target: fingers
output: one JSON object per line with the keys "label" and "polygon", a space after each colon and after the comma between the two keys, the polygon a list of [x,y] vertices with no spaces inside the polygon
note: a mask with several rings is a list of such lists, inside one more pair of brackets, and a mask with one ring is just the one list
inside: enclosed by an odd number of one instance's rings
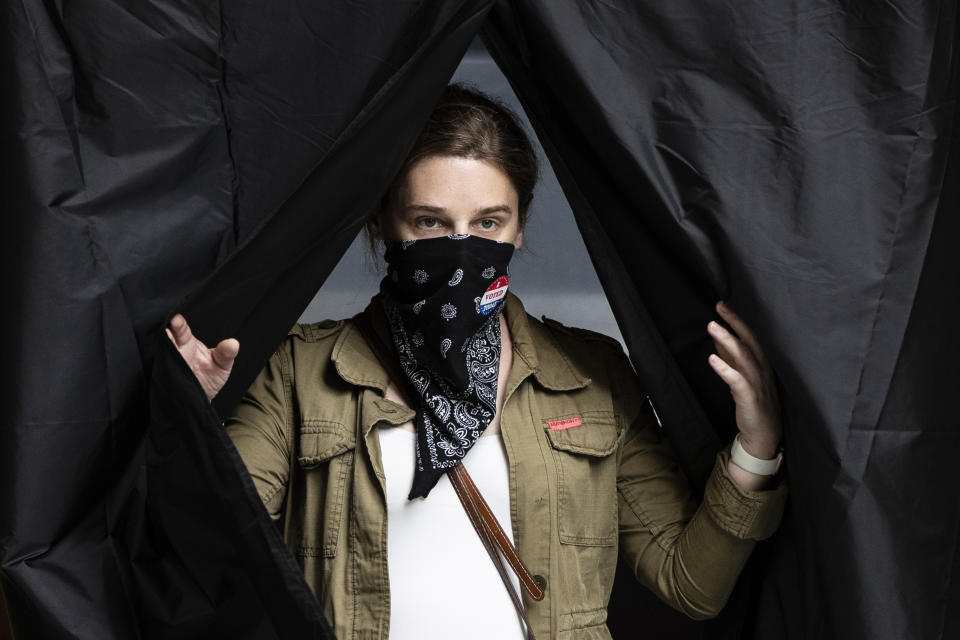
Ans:
{"label": "fingers", "polygon": [[711,354],[708,358],[708,362],[714,370],[729,386],[736,402],[745,396],[750,390],[750,384],[745,377],[716,354]]}
{"label": "fingers", "polygon": [[192,332],[184,316],[180,314],[176,314],[171,318],[167,334],[171,338],[178,349],[187,345],[193,337]]}
{"label": "fingers", "polygon": [[762,373],[753,355],[736,337],[715,321],[711,321],[706,328],[713,338],[715,343],[722,347],[722,351],[718,349],[721,357],[729,366],[733,367],[755,384],[759,382]]}
{"label": "fingers", "polygon": [[[757,355],[764,356],[755,336],[746,324],[727,307],[725,315],[731,317],[731,326],[738,327],[741,334],[739,338],[714,320],[708,323],[708,331],[713,339],[717,352],[708,356],[708,361],[717,374],[729,385],[736,401],[750,402],[758,400],[773,407],[778,405],[775,383],[772,369],[764,362],[758,360]],[[756,351],[750,349],[746,341],[752,341],[756,345]],[[718,309],[726,305],[718,303]]]}
{"label": "fingers", "polygon": [[211,357],[216,365],[225,371],[230,371],[239,351],[239,342],[235,339],[229,338],[220,342],[211,352]]}
{"label": "fingers", "polygon": [[769,366],[765,355],[755,334],[745,322],[723,301],[719,301],[716,305],[716,309],[719,314],[732,328],[740,338],[746,345],[758,363],[765,368]]}
{"label": "fingers", "polygon": [[714,337],[713,342],[717,354],[728,363],[734,362],[734,358],[732,354],[728,351],[724,345],[715,338]]}

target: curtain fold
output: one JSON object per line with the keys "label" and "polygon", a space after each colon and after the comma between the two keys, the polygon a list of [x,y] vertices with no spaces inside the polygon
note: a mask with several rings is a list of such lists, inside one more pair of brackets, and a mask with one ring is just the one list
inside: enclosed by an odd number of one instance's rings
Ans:
{"label": "curtain fold", "polygon": [[230,386],[218,398],[217,410],[227,412],[339,259],[376,200],[376,184],[387,186],[490,7],[489,0],[441,2],[261,3],[198,4],[30,3],[7,7],[2,51],[11,74],[4,76],[4,179],[14,233],[4,235],[4,292],[17,313],[11,337],[3,344],[4,418],[0,436],[0,471],[4,493],[0,521],[3,582],[16,638],[248,638],[332,637],[319,607],[259,502],[235,452],[219,430],[219,419],[160,330],[173,311],[183,311],[205,341],[227,334],[240,338],[244,348]]}
{"label": "curtain fold", "polygon": [[[238,457],[218,426],[340,258],[393,175],[471,40],[479,33],[526,109],[557,174],[641,377],[695,487],[701,488],[715,453],[735,432],[730,394],[705,362],[713,347],[704,329],[717,299],[727,299],[757,332],[780,379],[791,503],[778,535],[759,546],[723,616],[690,632],[707,639],[950,638],[960,634],[959,441],[951,397],[960,375],[958,224],[958,14],[956,1],[870,5],[789,0],[738,3],[510,0],[199,3],[75,2],[23,2],[3,11],[2,129],[7,230],[0,241],[4,297],[13,313],[0,351],[5,394],[0,423],[0,576],[17,638],[333,637],[318,605],[260,504]],[[179,310],[206,343],[237,336],[243,346],[232,379],[212,408],[159,328]],[[610,617],[615,637],[669,631],[617,603]],[[615,603],[637,602],[628,582],[618,581]]]}
{"label": "curtain fold", "polygon": [[781,381],[790,508],[779,535],[759,548],[724,615],[704,628],[703,637],[784,638],[946,638],[957,624],[956,555],[960,506],[948,487],[960,486],[953,459],[960,451],[960,438],[945,385],[956,384],[959,339],[935,319],[953,309],[959,265],[946,255],[957,240],[956,212],[957,3],[937,2],[861,7],[839,3],[549,2],[499,3],[482,35],[526,108],[564,188],[641,378],[646,385],[691,478],[699,483],[716,441],[729,442],[734,432],[729,394],[704,362],[713,345],[704,330],[716,299],[727,299],[757,332]]}

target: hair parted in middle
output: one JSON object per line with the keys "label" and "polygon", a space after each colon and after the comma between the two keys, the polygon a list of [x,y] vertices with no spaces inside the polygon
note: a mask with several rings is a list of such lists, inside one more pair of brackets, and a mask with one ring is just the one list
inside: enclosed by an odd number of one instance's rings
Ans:
{"label": "hair parted in middle", "polygon": [[483,160],[493,163],[507,175],[518,195],[518,212],[520,226],[525,224],[539,174],[537,155],[517,115],[503,103],[475,89],[459,83],[447,85],[405,160],[368,221],[367,230],[371,248],[375,250],[377,240],[372,225],[379,216],[392,214],[400,206],[401,190],[410,168],[420,160],[430,156],[448,156]]}

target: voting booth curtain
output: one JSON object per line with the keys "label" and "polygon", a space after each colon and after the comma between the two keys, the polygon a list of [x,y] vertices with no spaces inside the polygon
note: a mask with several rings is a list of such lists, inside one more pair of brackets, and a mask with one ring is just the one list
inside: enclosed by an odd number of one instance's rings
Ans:
{"label": "voting booth curtain", "polygon": [[[727,299],[758,333],[780,381],[790,504],[776,537],[760,544],[724,614],[696,630],[701,638],[863,639],[960,637],[960,434],[954,403],[960,375],[960,267],[957,174],[958,15],[956,2],[862,3],[768,0],[754,2],[485,0],[201,3],[77,1],[10,3],[3,11],[3,195],[4,399],[0,424],[0,577],[16,638],[328,638],[333,633],[219,425],[341,257],[400,164],[467,47],[478,35],[515,90],[556,172],[642,380],[693,484],[701,490],[714,455],[735,433],[731,395],[705,363],[712,346],[704,329],[717,299]],[[211,406],[161,329],[174,312],[183,312],[206,343],[236,336],[243,347],[230,383]],[[615,638],[671,632],[626,606],[633,584],[618,580],[610,617]]]}

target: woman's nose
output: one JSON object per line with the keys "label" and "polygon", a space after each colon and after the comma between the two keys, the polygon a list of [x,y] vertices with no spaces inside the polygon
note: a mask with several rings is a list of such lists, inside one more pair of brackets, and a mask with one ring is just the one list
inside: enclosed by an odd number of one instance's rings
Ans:
{"label": "woman's nose", "polygon": [[453,229],[452,233],[458,235],[467,234],[471,233],[469,220],[459,220],[454,222],[452,226]]}

